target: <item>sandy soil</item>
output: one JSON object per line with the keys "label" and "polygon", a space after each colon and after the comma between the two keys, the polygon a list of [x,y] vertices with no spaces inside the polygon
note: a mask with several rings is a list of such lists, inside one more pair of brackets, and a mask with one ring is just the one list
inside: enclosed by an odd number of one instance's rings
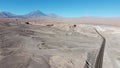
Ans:
{"label": "sandy soil", "polygon": [[[120,68],[120,58],[119,54],[120,54],[119,46],[120,28],[106,25],[95,25],[94,23],[92,24],[80,24],[79,21],[77,22],[72,19],[60,20],[62,19],[28,19],[6,19],[2,18],[4,19],[0,19],[0,68],[95,68],[97,58],[99,54],[100,50],[103,40],[101,37],[93,28],[96,28],[98,32],[104,36],[106,40],[105,46],[105,50],[103,56],[103,63],[102,67],[105,68]],[[113,25],[113,23],[112,23],[108,23],[106,24]],[[29,22],[29,24],[26,24],[26,22]],[[103,24],[101,23],[96,23],[99,24]]]}

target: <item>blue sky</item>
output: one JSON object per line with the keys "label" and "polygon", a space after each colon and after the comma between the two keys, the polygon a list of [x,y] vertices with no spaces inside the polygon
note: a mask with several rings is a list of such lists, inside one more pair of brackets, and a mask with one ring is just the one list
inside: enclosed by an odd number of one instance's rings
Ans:
{"label": "blue sky", "polygon": [[120,17],[120,0],[0,0],[0,11],[7,11],[17,14],[25,14],[34,10],[39,10],[45,13],[54,13],[61,16],[66,17],[87,17],[85,16],[89,17],[87,16],[97,17],[95,16],[100,17]]}

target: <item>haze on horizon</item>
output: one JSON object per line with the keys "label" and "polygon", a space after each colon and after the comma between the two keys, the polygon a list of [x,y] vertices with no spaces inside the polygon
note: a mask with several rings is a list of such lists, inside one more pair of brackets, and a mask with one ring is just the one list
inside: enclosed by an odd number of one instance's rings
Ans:
{"label": "haze on horizon", "polygon": [[0,11],[6,11],[11,12],[15,14],[22,15],[30,12],[35,10],[39,10],[43,12],[44,13],[52,13],[56,14],[60,16],[67,17],[90,17],[88,16],[97,17],[120,17],[120,8],[119,10],[120,5],[120,1],[118,0],[0,0]]}

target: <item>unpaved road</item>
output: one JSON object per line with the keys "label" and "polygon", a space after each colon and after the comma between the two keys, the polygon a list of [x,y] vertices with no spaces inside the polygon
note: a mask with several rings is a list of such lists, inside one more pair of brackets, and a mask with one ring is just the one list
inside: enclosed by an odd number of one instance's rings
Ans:
{"label": "unpaved road", "polygon": [[101,47],[99,51],[98,55],[96,59],[95,68],[102,68],[103,64],[103,60],[105,47],[106,43],[106,38],[102,36],[104,35],[100,34],[100,32],[96,29],[94,30],[100,35],[103,40],[102,45],[101,43]]}
{"label": "unpaved road", "polygon": [[114,27],[106,27],[104,26],[100,28],[103,29],[99,32],[105,37],[106,41],[105,49],[104,53],[103,62],[102,68],[120,68],[120,59],[119,61],[120,55],[120,50],[119,52],[120,45],[119,40],[120,42],[120,31],[119,30],[120,28]]}

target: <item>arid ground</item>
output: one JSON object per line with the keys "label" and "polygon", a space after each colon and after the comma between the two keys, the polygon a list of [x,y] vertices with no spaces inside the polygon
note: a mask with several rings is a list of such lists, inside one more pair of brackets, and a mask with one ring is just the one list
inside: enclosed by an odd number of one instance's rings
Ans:
{"label": "arid ground", "polygon": [[0,18],[0,68],[120,68],[120,27],[119,29],[120,23],[120,19],[118,18],[91,18],[87,17],[85,18],[45,18],[29,19],[9,18]]}

